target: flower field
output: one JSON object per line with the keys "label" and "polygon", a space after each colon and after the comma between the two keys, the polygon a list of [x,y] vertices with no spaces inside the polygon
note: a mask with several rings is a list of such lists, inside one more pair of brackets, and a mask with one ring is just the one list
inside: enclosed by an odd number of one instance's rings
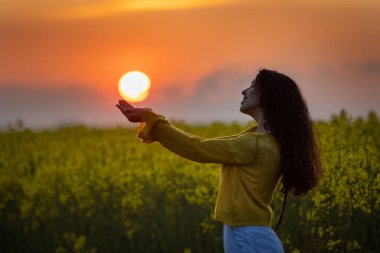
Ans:
{"label": "flower field", "polygon": [[[222,252],[222,224],[212,219],[219,181],[219,164],[198,164],[173,155],[158,144],[143,145],[136,137],[136,129],[120,127],[109,129],[99,129],[82,126],[67,127],[54,130],[34,131],[24,128],[21,124],[9,128],[0,133],[0,252],[73,252],[77,253],[158,252],[167,253]],[[304,197],[290,197],[283,222],[279,229],[278,234],[288,252],[380,252],[380,131],[380,122],[372,111],[366,118],[352,118],[343,110],[339,115],[331,117],[329,121],[316,122],[315,127],[324,169],[324,179],[316,190]],[[190,126],[180,122],[173,122],[176,126],[191,133],[205,137],[215,137],[238,133],[249,125],[215,123],[204,126]],[[282,204],[282,196],[276,192],[272,207],[275,214],[274,225]]]}

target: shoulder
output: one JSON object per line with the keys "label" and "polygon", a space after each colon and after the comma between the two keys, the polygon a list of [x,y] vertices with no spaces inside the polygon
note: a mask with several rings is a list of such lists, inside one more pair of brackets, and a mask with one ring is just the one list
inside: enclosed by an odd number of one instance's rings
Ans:
{"label": "shoulder", "polygon": [[240,134],[240,137],[244,140],[253,144],[255,144],[256,148],[269,150],[269,149],[273,150],[277,150],[278,148],[277,142],[273,134],[269,133],[260,133],[255,131],[256,129],[254,126],[252,129],[248,129]]}

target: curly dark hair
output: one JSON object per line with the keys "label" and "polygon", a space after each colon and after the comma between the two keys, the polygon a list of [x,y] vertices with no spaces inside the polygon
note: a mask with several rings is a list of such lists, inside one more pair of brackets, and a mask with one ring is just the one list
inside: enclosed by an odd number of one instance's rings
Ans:
{"label": "curly dark hair", "polygon": [[294,196],[305,195],[316,186],[322,175],[322,170],[319,151],[313,131],[313,123],[310,117],[306,103],[295,81],[283,74],[272,70],[261,69],[253,82],[253,84],[259,95],[259,101],[262,109],[265,122],[265,127],[272,133],[276,140],[281,154],[281,164],[280,170],[282,175],[280,192],[284,194],[284,201],[280,217],[276,226],[276,230],[281,222],[286,203],[287,196],[288,192],[292,192]]}

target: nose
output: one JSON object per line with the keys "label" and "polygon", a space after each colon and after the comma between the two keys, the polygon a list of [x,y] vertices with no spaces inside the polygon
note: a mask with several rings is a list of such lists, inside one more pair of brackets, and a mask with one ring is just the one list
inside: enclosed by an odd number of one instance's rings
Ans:
{"label": "nose", "polygon": [[245,95],[247,93],[247,89],[245,89],[242,91],[242,95]]}

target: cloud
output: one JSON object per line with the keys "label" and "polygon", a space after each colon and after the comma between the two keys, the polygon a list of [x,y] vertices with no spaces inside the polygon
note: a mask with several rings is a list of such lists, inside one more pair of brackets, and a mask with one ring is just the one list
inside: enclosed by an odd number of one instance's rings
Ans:
{"label": "cloud", "polygon": [[224,5],[234,3],[245,2],[249,2],[249,0],[158,0],[120,0],[112,1],[100,0],[92,1],[88,0],[74,1],[54,1],[38,0],[34,1],[16,0],[5,0],[6,2],[0,13],[2,19],[37,19],[60,20],[83,19],[87,19],[100,18],[128,12],[154,11],[173,10],[201,8]]}
{"label": "cloud", "polygon": [[173,84],[156,91],[158,100],[152,102],[154,109],[170,118],[182,119],[188,122],[230,121],[248,119],[240,113],[239,109],[242,98],[241,91],[249,86],[255,73],[247,73],[239,71],[235,71],[224,69],[219,69],[201,77],[193,83],[189,84],[192,88],[188,91],[183,84]]}
{"label": "cloud", "polygon": [[0,85],[0,126],[3,127],[19,119],[23,120],[27,126],[34,127],[50,127],[58,124],[79,123],[96,123],[98,119],[104,120],[104,118],[100,119],[99,115],[103,115],[107,107],[103,102],[102,95],[96,90],[81,86],[68,86],[63,85],[57,86],[37,85],[33,86],[7,85],[9,86]]}
{"label": "cloud", "polygon": [[[369,110],[378,110],[380,106],[378,98],[380,87],[376,82],[380,76],[378,73],[379,67],[376,61],[368,61],[367,63],[359,64],[354,67],[355,71],[345,68],[333,68],[330,66],[324,66],[314,65],[315,72],[306,72],[301,69],[297,71],[293,71],[292,76],[299,85],[305,98],[308,103],[312,118],[317,119],[327,119],[334,113],[339,113],[340,109],[345,109],[354,116],[363,116],[367,114]],[[256,72],[249,72],[235,71],[226,68],[222,69],[217,69],[209,74],[201,77],[192,84],[191,92],[186,92],[181,85],[172,85],[160,91],[160,98],[165,102],[155,101],[152,105],[154,109],[170,118],[181,119],[188,122],[235,121],[245,122],[251,119],[248,116],[241,114],[239,110],[241,99],[241,91],[248,86],[255,76]],[[354,66],[350,64],[351,68]]]}
{"label": "cloud", "polygon": [[215,72],[201,78],[197,83],[197,87],[193,95],[193,99],[198,99],[204,103],[207,104],[219,105],[221,103],[225,103],[229,104],[233,101],[237,99],[241,98],[241,91],[245,88],[249,86],[252,79],[250,74],[225,70],[219,70]]}
{"label": "cloud", "polygon": [[374,60],[370,60],[364,61],[351,63],[347,66],[349,67],[350,71],[354,71],[362,73],[362,74],[377,75],[380,77],[380,59],[372,59]]}
{"label": "cloud", "polygon": [[[47,128],[81,123],[96,126],[108,126],[120,124],[129,125],[123,116],[115,109],[114,104],[117,100],[117,96],[110,98],[108,94],[103,94],[93,88],[80,85],[41,85],[25,86],[16,84],[7,86],[0,84],[0,128],[6,127],[9,123],[13,123],[21,118],[27,127],[38,128]],[[250,120],[247,116],[242,115],[239,111],[242,89],[248,86],[252,78],[252,73],[247,73],[223,69],[219,69],[201,77],[189,86],[182,84],[174,84],[162,87],[153,86],[151,92],[154,98],[140,103],[134,103],[139,107],[152,107],[155,111],[164,115],[171,119],[182,119],[190,123],[217,121]]]}

